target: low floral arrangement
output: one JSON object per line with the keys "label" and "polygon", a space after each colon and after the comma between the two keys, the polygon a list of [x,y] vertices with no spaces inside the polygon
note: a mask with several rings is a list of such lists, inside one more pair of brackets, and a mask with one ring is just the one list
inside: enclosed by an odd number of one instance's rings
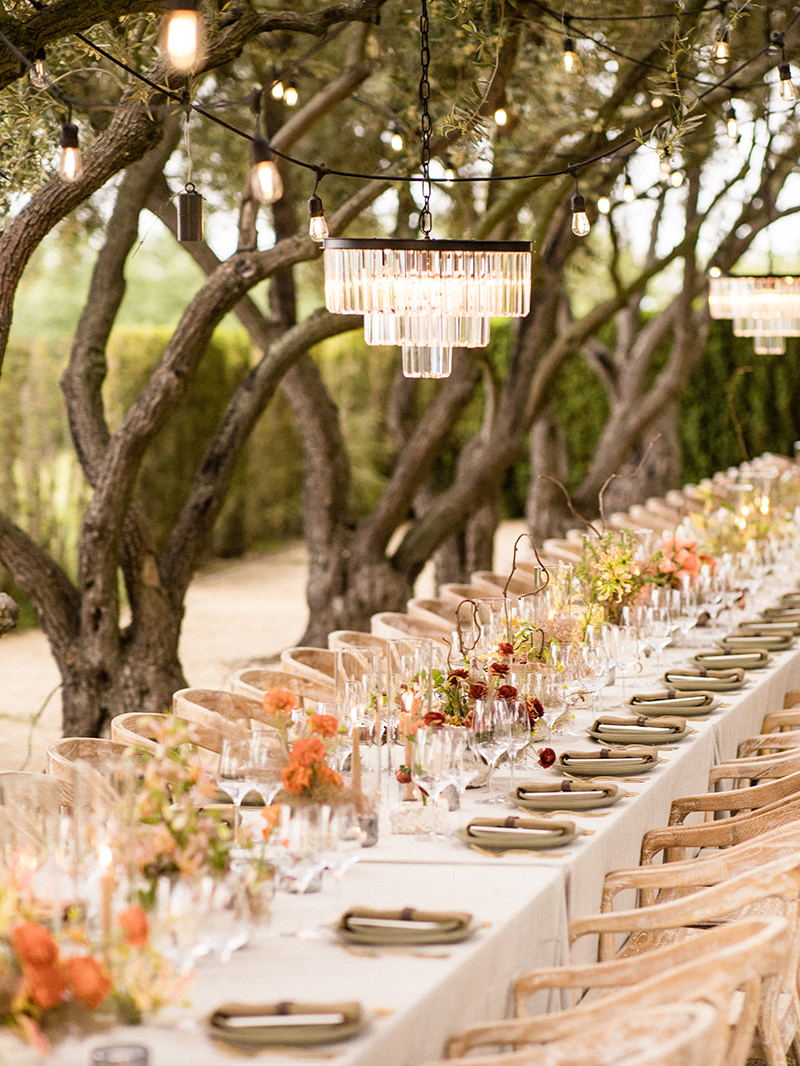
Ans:
{"label": "low floral arrangement", "polygon": [[48,1054],[52,1040],[74,1029],[97,1029],[104,1021],[109,1025],[122,1020],[129,1024],[139,1021],[142,1016],[179,997],[186,982],[148,942],[149,931],[146,913],[137,905],[130,906],[118,916],[118,936],[99,950],[89,942],[84,926],[69,914],[55,935],[33,908],[7,885],[0,887],[0,1021],[14,1030],[42,1054]]}
{"label": "low floral arrangement", "polygon": [[660,574],[664,575],[664,583],[674,588],[681,588],[684,580],[688,580],[692,585],[696,582],[704,564],[713,571],[716,567],[716,559],[712,554],[698,550],[698,539],[667,531],[663,534],[658,555],[657,567]]}
{"label": "low floral arrangement", "polygon": [[602,608],[608,621],[615,624],[621,620],[623,608],[645,601],[650,586],[662,583],[664,575],[660,569],[660,552],[645,558],[632,530],[608,530],[598,536],[585,537],[582,555],[576,567],[576,574],[582,587],[584,600],[592,608]]}

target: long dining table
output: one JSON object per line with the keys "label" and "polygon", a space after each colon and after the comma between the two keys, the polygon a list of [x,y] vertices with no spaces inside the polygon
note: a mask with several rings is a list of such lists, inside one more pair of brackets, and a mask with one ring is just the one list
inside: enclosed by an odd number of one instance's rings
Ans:
{"label": "long dining table", "polygon": [[[707,791],[709,769],[716,762],[735,755],[739,741],[759,731],[764,714],[782,706],[786,692],[800,687],[800,645],[772,655],[768,666],[748,672],[742,689],[720,695],[718,706],[704,718],[689,718],[690,732],[679,742],[661,747],[656,767],[642,776],[621,779],[625,796],[609,809],[571,814],[580,834],[567,846],[550,850],[492,852],[468,846],[460,837],[392,833],[387,809],[382,809],[378,843],[366,849],[338,885],[326,879],[320,892],[275,895],[270,923],[226,963],[199,961],[188,1006],[167,1008],[138,1026],[67,1039],[55,1048],[50,1061],[56,1066],[79,1066],[90,1061],[90,1049],[112,1043],[142,1043],[150,1049],[150,1066],[221,1066],[237,1054],[230,1047],[209,1038],[205,1019],[222,1003],[269,1004],[290,1001],[321,1004],[356,1000],[363,1008],[364,1028],[344,1041],[309,1047],[265,1047],[250,1060],[283,1066],[323,1058],[338,1066],[409,1066],[441,1057],[447,1037],[471,1023],[509,1015],[511,982],[524,971],[568,961],[568,921],[598,911],[604,876],[611,870],[638,864],[641,839],[646,830],[666,824],[673,798]],[[339,939],[334,928],[342,912],[354,906],[470,912],[475,932],[462,942],[424,946],[355,946]],[[663,688],[662,668],[677,666],[710,642],[699,629],[689,636],[693,646],[667,648],[659,674],[649,667],[632,685],[638,692]],[[559,771],[538,767],[535,748],[591,748],[593,741],[585,734],[533,743],[534,755],[518,772],[518,779],[552,779]],[[483,789],[468,790],[454,821],[487,814]],[[619,709],[620,689],[617,684],[602,691],[604,710]],[[591,959],[596,947],[578,942],[574,958]],[[585,728],[592,715],[581,711],[576,724]],[[515,813],[510,801],[507,808],[493,807],[490,812]],[[554,1006],[543,1000],[538,1009]]]}

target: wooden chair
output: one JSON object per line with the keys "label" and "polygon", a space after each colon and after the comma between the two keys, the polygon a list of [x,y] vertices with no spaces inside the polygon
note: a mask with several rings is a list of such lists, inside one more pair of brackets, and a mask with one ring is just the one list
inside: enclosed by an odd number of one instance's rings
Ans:
{"label": "wooden chair", "polygon": [[181,723],[187,730],[192,744],[218,755],[221,751],[223,735],[219,730],[172,714],[151,714],[139,712],[130,712],[116,716],[111,723],[111,739],[132,747],[138,747],[150,751],[156,751],[158,747],[158,727],[160,723]]}
{"label": "wooden chair", "polygon": [[718,812],[732,812],[753,811],[786,797],[800,794],[800,770],[780,778],[749,787],[678,798],[672,801],[669,819],[669,825],[680,825],[689,814],[702,811],[709,820]]}
{"label": "wooden chair", "polygon": [[126,749],[125,744],[107,738],[83,738],[69,737],[55,741],[46,748],[46,772],[57,778],[62,806],[72,808],[76,802],[82,802],[102,804],[115,802],[115,795],[111,782],[112,775]]}
{"label": "wooden chair", "polygon": [[484,595],[494,597],[503,595],[505,589],[507,595],[512,599],[516,597],[537,591],[538,585],[532,575],[528,572],[515,568],[513,575],[499,573],[492,571],[477,571],[472,573],[470,579],[472,584],[486,587]]}
{"label": "wooden chair", "polygon": [[[698,926],[745,913],[746,908],[769,906],[774,912],[780,908],[787,920],[785,963],[779,977],[761,996],[757,1026],[758,1043],[770,1066],[785,1066],[785,1052],[790,1045],[796,1053],[800,1048],[800,1002],[798,998],[797,979],[800,951],[798,916],[798,897],[800,893],[800,850],[792,847],[779,858],[756,863],[755,867],[684,896],[650,906],[576,919],[569,923],[569,938],[571,946],[581,937],[591,934],[600,937],[601,952],[608,951],[615,934],[629,934],[620,953],[624,956],[650,951],[677,935],[685,936]],[[675,864],[665,864],[662,870],[667,871]],[[648,866],[648,872],[661,869]]]}
{"label": "wooden chair", "polygon": [[252,699],[263,700],[264,694],[271,689],[284,689],[295,693],[304,705],[333,701],[335,697],[335,688],[333,678],[322,681],[307,678],[291,672],[277,668],[246,667],[234,673],[230,680],[231,690]]}
{"label": "wooden chair", "polygon": [[221,738],[237,739],[252,731],[252,723],[257,722],[262,726],[274,726],[274,717],[265,712],[262,700],[230,691],[218,689],[192,688],[177,690],[173,695],[173,713],[218,733]]}
{"label": "wooden chair", "polygon": [[6,861],[12,860],[15,853],[22,849],[32,851],[42,862],[53,855],[58,841],[61,800],[58,779],[43,773],[19,771],[0,772],[0,810],[3,816],[0,822],[0,850]]}
{"label": "wooden chair", "polygon": [[452,602],[440,597],[438,598],[412,598],[407,603],[407,613],[412,617],[418,617],[433,624],[442,626],[443,633],[447,638],[452,633],[456,620],[454,607]]}
{"label": "wooden chair", "polygon": [[800,817],[800,796],[788,796],[753,812],[701,823],[660,827],[647,832],[642,839],[640,865],[651,864],[660,856],[666,862],[679,861],[688,857],[689,850],[696,851],[728,847],[750,840],[771,829],[797,821]]}
{"label": "wooden chair", "polygon": [[328,648],[334,651],[353,647],[374,648],[385,651],[387,642],[386,638],[367,632],[351,630],[338,630],[329,633],[327,638]]}
{"label": "wooden chair", "polygon": [[546,1028],[542,1026],[537,1044],[525,1046],[524,1050],[493,1055],[444,1060],[451,1066],[575,1066],[708,1066],[730,1066],[727,1057],[728,1026],[721,1010],[710,1003],[699,1001],[694,1003],[670,1004],[648,1010],[646,1016],[640,1017],[632,1010],[630,1016],[578,1023],[574,1034],[547,1042]]}
{"label": "wooden chair", "polygon": [[781,732],[767,732],[752,736],[740,742],[737,751],[738,757],[742,758],[754,755],[773,753],[800,747],[800,730],[795,729]]}
{"label": "wooden chair", "polygon": [[330,649],[305,646],[297,646],[282,650],[281,661],[282,669],[292,674],[323,684],[334,679],[335,663],[335,655]]}
{"label": "wooden chair", "polygon": [[[730,1020],[724,1066],[743,1066],[750,1051],[762,988],[776,984],[786,969],[788,920],[775,916],[745,919],[699,931],[691,938],[636,956],[588,965],[584,963],[536,970],[522,976],[514,983],[515,1018],[471,1025],[448,1042],[446,1052],[448,1059],[459,1059],[478,1048],[524,1046],[526,1050],[542,1038],[550,1041],[571,1035],[598,1020],[626,1019],[634,1012],[642,1015],[666,1003],[708,1001],[724,1009],[739,995],[742,999]],[[571,990],[575,999],[581,997],[577,1005],[544,1015],[528,1017],[530,997],[547,989]],[[464,1059],[464,1066],[480,1061],[472,1056]],[[514,1063],[508,1056],[503,1062]]]}
{"label": "wooden chair", "polygon": [[371,616],[371,632],[388,640],[412,638],[430,638],[441,650],[446,648],[445,639],[448,635],[441,626],[401,612],[379,612]]}
{"label": "wooden chair", "polygon": [[790,749],[786,751],[741,757],[717,764],[710,768],[708,781],[710,790],[721,782],[730,781],[733,788],[741,788],[762,781],[786,776],[800,770],[800,749]]}
{"label": "wooden chair", "polygon": [[439,588],[439,598],[443,600],[452,607],[454,612],[460,603],[465,600],[487,598],[487,592],[481,587],[471,583],[444,583]]}

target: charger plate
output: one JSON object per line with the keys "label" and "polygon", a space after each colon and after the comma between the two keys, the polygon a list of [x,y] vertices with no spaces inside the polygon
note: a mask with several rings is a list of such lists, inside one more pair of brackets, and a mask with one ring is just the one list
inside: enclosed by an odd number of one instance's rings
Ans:
{"label": "charger plate", "polygon": [[793,646],[794,640],[792,634],[785,631],[780,633],[762,634],[730,634],[716,641],[723,649],[730,649],[735,652],[754,650],[777,651],[787,650]]}
{"label": "charger plate", "polygon": [[589,735],[602,743],[641,744],[655,745],[674,742],[685,738],[690,730],[686,719],[681,717],[665,716],[653,718],[642,716],[621,717],[606,715],[598,718],[587,730]]}
{"label": "charger plate", "polygon": [[527,817],[509,816],[493,818],[476,818],[471,820],[468,825],[456,831],[456,835],[465,843],[489,850],[505,851],[510,850],[542,850],[564,846],[572,842],[577,835],[576,825],[573,821]]}
{"label": "charger plate", "polygon": [[466,912],[427,911],[410,908],[384,910],[362,907],[353,907],[343,914],[335,929],[337,936],[346,943],[397,946],[449,943],[458,942],[466,939],[474,933],[477,927],[472,915]]}
{"label": "charger plate", "polygon": [[207,1021],[208,1036],[239,1048],[252,1051],[265,1046],[304,1046],[341,1041],[360,1033],[369,1022],[360,1003],[350,1001],[333,1003],[304,1003],[288,1001],[261,1005],[236,1003],[225,1003],[211,1013]]}
{"label": "charger plate", "polygon": [[618,802],[622,795],[622,788],[617,782],[597,780],[590,782],[577,782],[567,778],[560,781],[536,782],[523,782],[513,791],[508,793],[508,799],[517,806],[530,810],[563,810],[578,811],[610,806]]}
{"label": "charger plate", "polygon": [[671,689],[675,689],[682,693],[695,691],[708,692],[724,692],[735,691],[741,688],[745,682],[745,672],[741,667],[723,670],[711,670],[701,667],[696,669],[688,668],[684,670],[677,669],[665,672],[663,679]]}
{"label": "charger plate", "polygon": [[740,667],[746,670],[764,668],[772,661],[767,651],[763,649],[755,649],[748,651],[735,651],[728,647],[714,651],[700,652],[693,657],[693,661],[697,666],[713,669],[723,669],[727,667]]}
{"label": "charger plate", "polygon": [[607,754],[588,752],[562,752],[555,764],[557,769],[575,776],[629,776],[651,771],[658,763],[658,754],[656,748],[637,745],[627,748],[602,747],[599,751]]}
{"label": "charger plate", "polygon": [[791,619],[783,617],[742,622],[738,623],[736,635],[754,635],[765,636],[789,634],[793,636],[800,634],[800,619]]}
{"label": "charger plate", "polygon": [[671,689],[650,694],[634,695],[623,705],[632,712],[644,713],[649,716],[678,714],[682,717],[709,714],[720,704],[714,692],[698,691],[687,693]]}

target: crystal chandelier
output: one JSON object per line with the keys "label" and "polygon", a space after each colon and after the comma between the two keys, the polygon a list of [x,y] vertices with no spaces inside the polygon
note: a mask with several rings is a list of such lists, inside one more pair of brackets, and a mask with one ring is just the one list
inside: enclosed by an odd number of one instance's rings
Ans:
{"label": "crystal chandelier", "polygon": [[402,369],[407,377],[445,378],[451,373],[453,347],[479,348],[488,345],[491,317],[523,317],[530,309],[531,271],[531,245],[526,242],[431,240],[430,138],[432,126],[428,105],[430,86],[428,78],[429,48],[426,0],[421,0],[421,75],[419,93],[421,105],[421,161],[423,204],[419,218],[420,240],[343,239],[329,238],[323,240],[326,308],[336,314],[363,314],[365,340],[368,345],[399,345],[402,350]]}
{"label": "crystal chandelier", "polygon": [[733,319],[733,331],[736,336],[753,337],[756,354],[781,354],[786,351],[785,337],[800,336],[800,276],[711,276],[709,291],[709,309],[712,319]]}

